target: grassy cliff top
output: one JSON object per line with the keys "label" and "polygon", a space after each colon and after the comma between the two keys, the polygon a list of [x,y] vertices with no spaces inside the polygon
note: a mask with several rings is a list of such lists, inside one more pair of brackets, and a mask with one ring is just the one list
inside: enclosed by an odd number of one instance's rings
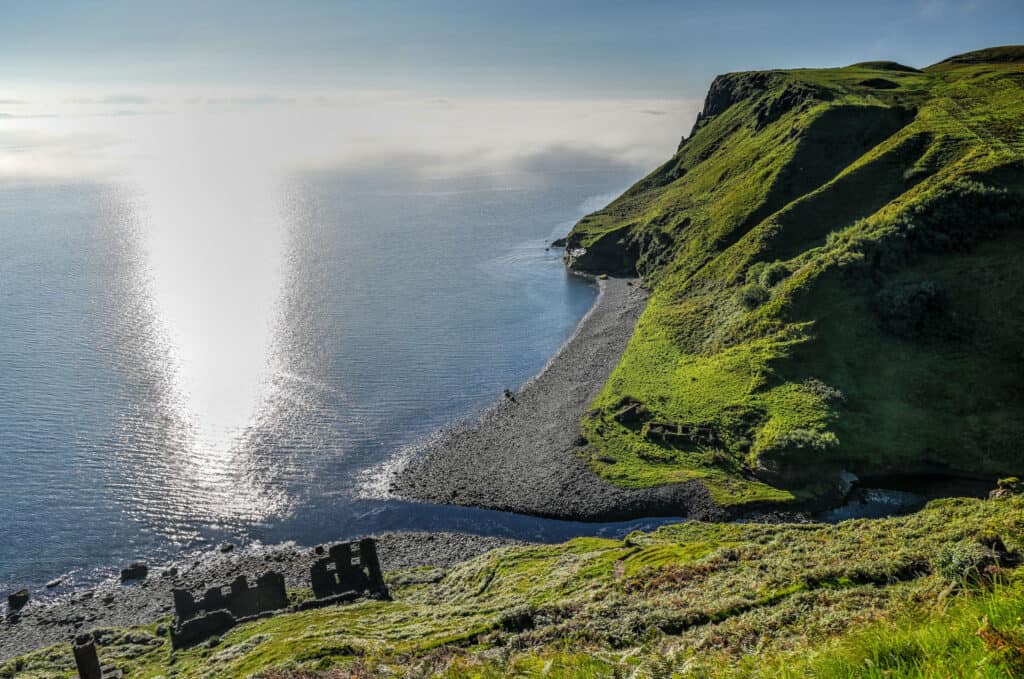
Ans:
{"label": "grassy cliff top", "polygon": [[[389,574],[394,602],[372,601],[289,614],[244,624],[210,642],[173,652],[155,624],[137,628],[100,630],[100,656],[134,678],[263,676],[278,679],[387,676],[496,677],[692,677],[1009,676],[1024,663],[1024,583],[1015,567],[1024,544],[1024,498],[1008,497],[996,500],[941,500],[912,516],[835,525],[680,524],[618,540],[584,538],[560,545],[502,548],[441,573],[424,569]],[[74,671],[69,645],[58,645],[0,664],[0,677],[71,677]]]}
{"label": "grassy cliff top", "polygon": [[625,354],[581,427],[591,446],[584,453],[599,475],[631,487],[701,478],[721,504],[810,501],[836,496],[842,475],[933,474],[989,477],[1023,471],[1019,443],[1024,437],[1024,359],[1018,339],[1024,330],[1024,270],[1019,266],[1024,250],[1024,47],[1001,47],[954,57],[921,71],[890,62],[865,62],[843,68],[731,73],[715,78],[696,123],[673,157],[606,207],[580,220],[568,237],[567,262],[583,271],[635,269],[655,291]]}
{"label": "grassy cliff top", "polygon": [[[621,362],[583,423],[596,471],[629,486],[700,477],[724,505],[827,496],[840,472],[988,475],[1020,467],[1022,334],[1021,212],[1024,187],[1024,66],[1002,47],[987,58],[945,62],[920,72],[876,61],[839,69],[733,73],[716,79],[692,134],[672,158],[606,208],[582,220],[571,233],[567,257],[576,268],[629,265],[644,275],[655,291]],[[395,602],[368,602],[285,615],[245,624],[203,645],[173,653],[157,625],[101,631],[101,657],[136,677],[256,677],[299,679],[380,676],[503,677],[1003,677],[1024,675],[1024,580],[1018,567],[1024,550],[1024,496],[936,501],[912,516],[827,525],[690,522],[616,540],[581,538],[561,545],[501,548],[444,572],[420,570],[388,574]],[[74,671],[69,647],[63,644],[0,664],[0,677],[71,677]]]}

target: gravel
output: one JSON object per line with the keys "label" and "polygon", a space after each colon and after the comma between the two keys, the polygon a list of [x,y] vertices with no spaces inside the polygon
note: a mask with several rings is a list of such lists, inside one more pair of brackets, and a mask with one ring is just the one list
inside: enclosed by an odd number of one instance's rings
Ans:
{"label": "gravel", "polygon": [[574,334],[540,374],[516,393],[501,399],[476,422],[439,433],[397,471],[389,484],[391,492],[399,496],[421,501],[495,509],[551,518],[586,521],[614,521],[657,516],[672,516],[711,519],[725,519],[724,512],[715,506],[706,488],[697,481],[643,489],[628,489],[614,486],[593,473],[579,456],[579,423],[591,401],[595,398],[623,353],[648,297],[636,280],[610,278],[601,282],[599,297]]}

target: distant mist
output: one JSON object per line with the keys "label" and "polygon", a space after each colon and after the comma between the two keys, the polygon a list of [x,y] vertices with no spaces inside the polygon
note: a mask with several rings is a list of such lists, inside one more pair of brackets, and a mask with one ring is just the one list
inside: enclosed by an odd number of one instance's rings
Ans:
{"label": "distant mist", "polygon": [[439,97],[407,92],[343,92],[308,94],[206,91],[197,93],[159,91],[151,93],[24,93],[0,103],[0,180],[82,180],[174,176],[184,166],[198,172],[280,175],[294,170],[393,167],[430,175],[498,172],[502,171],[555,172],[620,162],[644,171],[670,157],[682,133],[690,126],[700,103],[692,100],[612,99],[484,99]]}

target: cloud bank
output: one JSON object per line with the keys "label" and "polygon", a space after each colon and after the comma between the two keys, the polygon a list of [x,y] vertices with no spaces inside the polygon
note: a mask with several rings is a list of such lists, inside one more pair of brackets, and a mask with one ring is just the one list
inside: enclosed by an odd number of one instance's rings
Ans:
{"label": "cloud bank", "polygon": [[585,163],[588,155],[648,169],[670,156],[683,132],[692,122],[700,102],[682,99],[506,99],[439,96],[410,92],[332,92],[304,93],[211,91],[194,93],[169,91],[132,94],[76,93],[57,98],[19,97],[17,111],[6,111],[0,103],[0,180],[126,179],[153,165],[174,166],[187,157],[201,167],[205,158],[211,166],[257,165],[269,172],[287,173],[294,170],[378,166],[401,161],[433,174],[500,171],[513,167],[533,171],[554,171],[559,156]]}

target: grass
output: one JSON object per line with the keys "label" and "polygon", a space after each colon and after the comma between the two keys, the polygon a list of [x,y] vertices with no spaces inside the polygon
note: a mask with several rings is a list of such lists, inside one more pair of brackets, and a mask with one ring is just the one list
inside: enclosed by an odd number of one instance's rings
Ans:
{"label": "grass", "polygon": [[[1018,472],[1024,423],[1019,376],[1024,363],[1020,216],[1024,210],[1024,47],[977,52],[918,71],[885,61],[833,69],[731,74],[715,80],[704,116],[674,157],[603,210],[584,218],[571,233],[569,249],[597,248],[600,258],[575,258],[578,268],[601,261],[619,265],[627,253],[654,292],[623,357],[582,423],[592,468],[616,483],[635,487],[699,478],[721,505],[784,504],[830,496],[840,470],[987,475]],[[827,525],[687,522],[617,540],[584,537],[558,545],[501,548],[456,566],[437,581],[408,572],[389,573],[394,599],[295,613],[248,623],[196,647],[174,651],[159,630],[166,619],[136,628],[101,630],[101,657],[134,677],[265,677],[269,679],[324,679],[340,677],[791,677],[1008,677],[1024,675],[1024,574],[1017,569],[1024,547],[1024,495],[989,500],[946,498],[910,516]],[[60,644],[0,664],[0,677],[72,677],[70,648]]]}
{"label": "grass", "polygon": [[[1007,553],[1024,549],[1024,496],[989,501],[966,499],[936,501],[914,516],[850,521],[837,525],[683,523],[617,540],[584,537],[559,545],[501,548],[453,568],[437,583],[393,586],[394,602],[368,602],[283,615],[242,625],[208,643],[175,652],[157,631],[159,621],[138,628],[101,631],[100,655],[135,677],[202,677],[431,676],[454,677],[547,676],[582,677],[717,676],[862,676],[868,658],[879,676],[943,676],[936,667],[985,668],[979,676],[996,676],[1024,656],[1014,645],[1023,633],[1024,583]],[[58,645],[0,664],[0,677],[71,677],[74,669],[68,645]],[[990,545],[1006,545],[998,559]],[[402,582],[401,572],[388,575],[392,583]],[[979,627],[993,630],[977,637]]]}
{"label": "grass", "polygon": [[[1024,315],[1020,299],[1024,185],[1024,48],[1010,46],[917,70],[886,62],[869,62],[844,68],[740,73],[718,77],[708,98],[711,116],[703,116],[673,158],[605,208],[580,220],[569,237],[570,250],[621,241],[654,292],[624,355],[580,427],[590,444],[582,453],[596,472],[615,483],[635,487],[698,479],[721,505],[782,504],[834,497],[844,470],[861,475],[936,472],[994,477],[1023,471],[1017,443],[1024,438],[1024,395],[1016,387],[1024,362],[1018,347]],[[624,423],[617,416],[624,403],[641,403],[643,417]],[[711,437],[664,436],[662,431],[712,431]],[[598,261],[582,255],[569,261],[580,269]]]}

